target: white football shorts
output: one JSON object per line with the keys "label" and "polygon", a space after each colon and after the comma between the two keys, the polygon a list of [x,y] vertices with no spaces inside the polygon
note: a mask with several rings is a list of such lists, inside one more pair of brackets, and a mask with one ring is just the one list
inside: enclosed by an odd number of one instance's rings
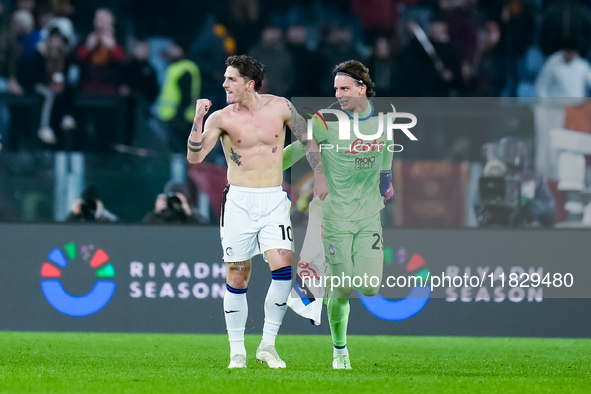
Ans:
{"label": "white football shorts", "polygon": [[292,250],[292,243],[293,237],[290,216],[291,201],[286,192],[282,190],[281,186],[266,188],[253,188],[228,185],[225,190],[222,204],[220,233],[223,252],[223,261],[228,262],[235,262],[249,260],[254,256],[273,249],[283,249]]}

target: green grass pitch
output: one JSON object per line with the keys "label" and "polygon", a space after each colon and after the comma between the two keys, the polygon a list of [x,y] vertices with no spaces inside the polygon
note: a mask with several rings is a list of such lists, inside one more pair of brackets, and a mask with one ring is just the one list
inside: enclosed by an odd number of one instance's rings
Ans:
{"label": "green grass pitch", "polygon": [[287,364],[287,370],[271,370],[256,361],[254,354],[261,336],[247,335],[248,368],[244,370],[227,370],[229,346],[225,335],[5,332],[4,332],[0,332],[0,392],[7,393],[225,393],[237,392],[316,393],[465,392],[591,392],[591,339],[544,339],[449,337],[357,336],[349,336],[349,346],[353,371],[336,371],[331,369],[332,351],[329,336],[307,336],[279,335],[277,342],[278,352]]}

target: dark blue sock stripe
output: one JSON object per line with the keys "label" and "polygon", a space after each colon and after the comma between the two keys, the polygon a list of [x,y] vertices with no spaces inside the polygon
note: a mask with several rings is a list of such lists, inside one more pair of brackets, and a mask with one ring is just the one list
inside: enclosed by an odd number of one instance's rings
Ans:
{"label": "dark blue sock stripe", "polygon": [[248,288],[242,289],[238,289],[234,288],[227,284],[226,283],[226,288],[230,293],[237,294],[244,294],[246,293]]}
{"label": "dark blue sock stripe", "polygon": [[334,345],[334,349],[335,348],[340,350],[346,348],[346,345],[340,346]]}
{"label": "dark blue sock stripe", "polygon": [[283,281],[287,280],[291,280],[292,276],[292,268],[293,267],[289,266],[287,267],[281,268],[271,272],[272,278],[272,280],[283,280]]}
{"label": "dark blue sock stripe", "polygon": [[272,271],[272,274],[281,273],[290,273],[290,275],[292,271],[292,267],[290,266],[286,266],[288,267],[285,267]]}

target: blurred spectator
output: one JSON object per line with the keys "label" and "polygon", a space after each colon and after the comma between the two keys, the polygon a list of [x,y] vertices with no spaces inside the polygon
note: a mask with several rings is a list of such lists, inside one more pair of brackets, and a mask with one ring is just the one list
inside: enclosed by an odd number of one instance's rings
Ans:
{"label": "blurred spectator", "polygon": [[[195,34],[198,27],[202,25],[204,16],[213,9],[218,9],[223,8],[227,14],[227,1],[208,2],[206,6],[203,1],[187,0],[168,0],[165,2],[157,1],[135,0],[110,0],[119,4],[120,9],[129,15],[128,21],[133,27],[134,35],[141,37],[168,37],[182,35],[191,37]],[[97,1],[106,1],[104,0],[94,0]]]}
{"label": "blurred spectator", "polygon": [[329,67],[321,53],[310,51],[307,47],[307,31],[305,27],[301,25],[291,25],[288,29],[286,35],[287,40],[286,47],[292,59],[294,72],[295,81],[290,96],[295,97],[312,97],[320,95],[320,85],[323,75],[331,74]]}
{"label": "blurred spectator", "polygon": [[117,216],[112,213],[105,208],[103,202],[100,200],[97,188],[93,186],[88,186],[82,193],[81,198],[75,201],[72,206],[72,209],[69,215],[66,219],[67,222],[116,222],[119,220]]}
{"label": "blurred spectator", "polygon": [[109,9],[103,8],[96,9],[94,20],[94,30],[88,35],[84,44],[79,46],[77,52],[77,58],[80,70],[79,88],[86,93],[112,95],[118,93],[121,82],[121,71],[124,54],[123,48],[117,44],[115,37],[115,21],[113,13]]}
{"label": "blurred spectator", "polygon": [[[4,134],[5,140],[5,149],[16,149],[22,142],[31,140],[36,142],[36,138],[26,138],[36,132],[38,125],[37,121],[31,113],[32,100],[25,94],[31,92],[32,60],[29,47],[33,41],[29,39],[34,35],[34,20],[29,10],[16,10],[11,16],[9,29],[5,24],[0,33],[0,74],[0,91],[22,97],[0,106],[0,134]],[[25,61],[26,55],[29,59]],[[33,55],[35,50],[33,46]]]}
{"label": "blurred spectator", "polygon": [[228,24],[234,37],[238,38],[236,50],[237,53],[245,53],[255,45],[260,36],[260,33],[263,28],[263,24],[261,16],[262,12],[259,0],[229,0],[229,17]]}
{"label": "blurred spectator", "polygon": [[549,4],[544,10],[542,16],[542,21],[540,29],[540,46],[545,55],[549,56],[564,48],[565,43],[572,42],[575,38],[578,40],[576,50],[583,56],[587,56],[591,42],[591,18],[588,6],[583,5],[579,0],[560,0]]}
{"label": "blurred spectator", "polygon": [[128,104],[126,133],[125,144],[131,144],[135,129],[134,119],[136,112],[140,113],[142,117],[150,117],[150,108],[155,101],[159,93],[160,87],[158,82],[156,70],[149,61],[150,52],[148,41],[139,40],[134,43],[132,53],[132,57],[129,62],[125,65],[125,82],[130,90],[130,95]]}
{"label": "blurred spectator", "polygon": [[372,55],[368,63],[368,67],[373,78],[375,86],[376,95],[379,97],[393,97],[396,93],[394,89],[395,73],[396,64],[390,41],[384,37],[378,37],[373,48]]}
{"label": "blurred spectator", "polygon": [[397,95],[412,97],[448,97],[454,95],[464,87],[460,65],[459,56],[450,42],[447,23],[443,18],[435,16],[432,21],[428,38],[434,50],[430,54],[426,51],[429,46],[425,47],[417,37],[411,40],[399,55],[400,61],[399,90]]}
{"label": "blurred spectator", "polygon": [[14,46],[12,52],[8,55],[13,58],[8,58],[9,65],[12,69],[13,74],[9,76],[8,83],[8,91],[14,94],[22,95],[25,90],[24,88],[29,80],[30,72],[31,57],[28,53],[30,40],[28,39],[33,32],[34,28],[34,20],[32,14],[26,10],[17,10],[12,14],[10,26],[10,30],[13,42],[9,44]]}
{"label": "blurred spectator", "polygon": [[[29,10],[29,7],[25,8],[26,12],[31,12],[34,18],[34,29],[28,34],[20,38],[19,41],[23,49],[22,54],[19,59],[18,68],[18,79],[26,93],[33,91],[35,75],[34,77],[33,65],[38,43],[41,41],[43,29],[47,24],[51,20],[54,18],[54,14],[48,4],[44,4],[37,7],[32,11]],[[32,3],[35,4],[34,0]]]}
{"label": "blurred spectator", "polygon": [[64,137],[64,133],[71,131],[76,127],[72,114],[72,89],[66,78],[69,73],[69,69],[71,62],[71,50],[72,46],[67,37],[73,36],[72,26],[59,17],[49,30],[45,39],[38,44],[33,66],[33,79],[35,90],[45,98],[42,108],[40,127],[37,135],[46,144],[57,144],[56,131],[59,132],[60,137]]}
{"label": "blurred spectator", "polygon": [[226,98],[224,90],[220,88],[224,81],[224,74],[225,70],[224,65],[226,58],[236,53],[236,41],[229,33],[225,25],[221,24],[211,12],[206,17],[201,29],[193,41],[190,47],[188,58],[199,65],[202,78],[202,96],[209,98],[212,102],[213,109],[221,108],[226,105]]}
{"label": "blurred spectator", "polygon": [[34,14],[36,6],[36,0],[17,0],[16,3],[16,9],[19,10],[25,10],[31,13],[32,14]]}
{"label": "blurred spectator", "polygon": [[591,87],[591,67],[589,63],[586,59],[581,58],[578,50],[579,46],[573,41],[571,45],[565,44],[563,49],[550,56],[545,63],[536,80],[536,91],[539,97],[586,97]]}
{"label": "blurred spectator", "polygon": [[54,17],[47,21],[44,25],[42,30],[40,34],[41,40],[45,40],[49,34],[49,30],[55,27],[59,28],[65,39],[67,39],[70,48],[73,53],[75,49],[77,44],[77,38],[72,21],[68,17]]}
{"label": "blurred spectator", "polygon": [[117,42],[115,36],[115,17],[110,9],[100,8],[95,11],[94,18],[94,29],[87,37],[84,43],[77,48],[77,61],[80,71],[78,84],[80,91],[75,100],[78,111],[75,116],[80,126],[80,131],[76,134],[78,138],[75,142],[75,149],[102,151],[109,151],[114,143],[123,141],[125,132],[126,107],[127,101],[125,97],[129,90],[123,83],[124,50]]}
{"label": "blurred spectator", "polygon": [[147,41],[139,40],[134,43],[132,54],[132,58],[126,66],[126,83],[129,87],[131,92],[136,94],[149,105],[153,103],[157,97],[159,92],[159,88],[156,71],[149,61],[149,45]]}
{"label": "blurred spectator", "polygon": [[8,19],[7,18],[7,12],[3,2],[0,0],[0,77],[5,83],[8,72],[8,55],[10,52],[11,45],[10,44],[11,40],[11,36]]}
{"label": "blurred spectator", "polygon": [[161,224],[165,223],[174,224],[198,224],[199,220],[189,206],[186,196],[186,191],[183,185],[176,183],[165,187],[164,193],[159,194],[156,198],[154,209],[145,215],[141,222],[151,224]]}
{"label": "blurred spectator", "polygon": [[[82,37],[87,37],[95,28],[93,21],[96,16],[97,10],[104,9],[108,10],[111,14],[114,20],[118,20],[118,27],[122,30],[115,34],[121,33],[127,21],[124,17],[124,9],[129,6],[132,0],[83,0],[85,1],[75,0],[74,5],[75,9],[71,16],[73,22],[77,32]],[[159,2],[160,14],[161,18],[165,18],[165,10],[170,7],[164,7]],[[143,1],[144,7],[148,7],[148,4],[153,2]],[[118,40],[123,37],[117,35]],[[172,0],[169,0],[168,6]],[[178,8],[175,10],[178,12]]]}
{"label": "blurred spectator", "polygon": [[534,38],[534,17],[532,7],[524,0],[505,0],[500,11],[500,47],[503,52],[505,60],[505,67],[507,71],[508,93],[510,97],[516,96],[518,83],[520,82],[519,65],[523,63],[525,54],[528,48],[533,44]]}
{"label": "blurred spectator", "polygon": [[[8,87],[8,82],[11,78],[13,80],[12,85],[16,87],[16,56],[17,49],[16,42],[16,38],[9,20],[9,16],[6,11],[4,4],[0,1],[0,92],[10,91]],[[19,93],[14,90],[13,94]]]}
{"label": "blurred spectator", "polygon": [[503,51],[499,43],[501,35],[500,28],[497,22],[488,19],[482,28],[481,35],[481,41],[478,58],[475,67],[476,71],[472,78],[471,83],[474,95],[484,97],[499,97],[506,85],[506,69],[503,57]]}
{"label": "blurred spectator", "polygon": [[362,26],[366,35],[366,42],[370,42],[376,40],[381,36],[391,36],[398,19],[398,8],[400,3],[417,3],[417,0],[408,0],[404,1],[398,0],[351,0],[351,10],[361,20]]}
{"label": "blurred spectator", "polygon": [[[339,64],[344,61],[351,59],[357,59],[364,60],[360,53],[356,50],[353,38],[353,31],[348,27],[343,27],[336,25],[332,25],[324,28],[322,40],[318,48],[317,52],[323,55],[327,64],[332,65]],[[325,74],[320,87],[324,96],[329,97],[334,96],[334,83],[332,73],[329,72]]]}
{"label": "blurred spectator", "polygon": [[266,76],[261,89],[261,93],[269,93],[280,96],[287,97],[296,83],[294,65],[292,57],[284,44],[283,31],[278,26],[268,25],[263,29],[259,43],[249,50],[249,54],[258,59],[261,63],[265,65],[266,72]]}
{"label": "blurred spectator", "polygon": [[192,61],[185,58],[185,50],[178,38],[172,42],[167,55],[170,63],[166,70],[166,74],[159,99],[159,105],[158,114],[160,119],[167,125],[169,134],[169,144],[171,149],[176,152],[186,151],[186,144],[188,134],[192,125],[195,113],[195,101],[199,97],[201,90],[201,76],[199,67]]}
{"label": "blurred spectator", "polygon": [[459,55],[463,77],[466,81],[472,78],[474,63],[477,55],[478,47],[478,19],[475,10],[471,1],[467,0],[438,0],[439,9],[448,25],[448,29],[449,41]]}
{"label": "blurred spectator", "polygon": [[74,8],[71,3],[71,0],[50,0],[51,7],[54,14],[59,17],[67,17],[73,14],[74,10]]}
{"label": "blurred spectator", "polygon": [[[6,10],[3,2],[0,1],[0,94],[8,92],[8,79],[14,79],[15,66],[14,61],[15,60],[14,53],[16,47],[14,39],[11,33],[6,15]],[[6,134],[9,127],[10,119],[10,115],[8,107],[6,104],[0,101],[0,139]]]}

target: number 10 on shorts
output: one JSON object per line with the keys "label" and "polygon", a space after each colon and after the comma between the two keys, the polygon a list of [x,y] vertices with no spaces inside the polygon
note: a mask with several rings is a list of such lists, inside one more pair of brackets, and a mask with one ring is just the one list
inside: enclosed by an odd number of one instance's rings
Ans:
{"label": "number 10 on shorts", "polygon": [[286,240],[286,236],[289,241],[293,241],[292,236],[292,230],[291,226],[287,226],[287,228],[286,229],[285,225],[279,225],[279,226],[281,229],[282,235],[282,239],[285,240]]}

